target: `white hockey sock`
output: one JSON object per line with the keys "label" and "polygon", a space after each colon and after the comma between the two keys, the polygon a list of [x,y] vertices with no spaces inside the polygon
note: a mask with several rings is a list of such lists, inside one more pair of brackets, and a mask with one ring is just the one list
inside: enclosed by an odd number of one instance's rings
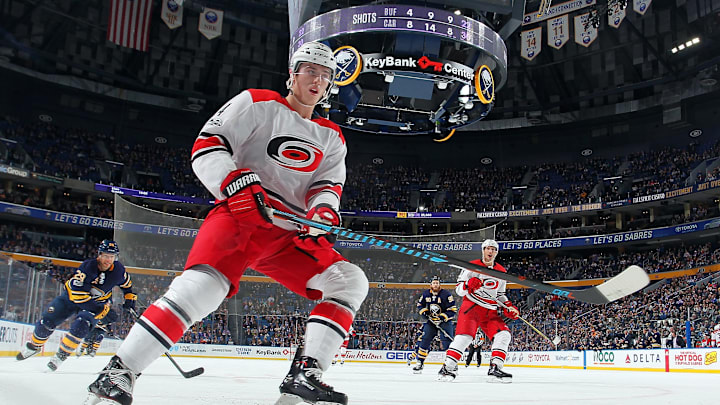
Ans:
{"label": "white hockey sock", "polygon": [[209,266],[201,265],[184,271],[182,275],[173,280],[167,292],[147,309],[132,327],[126,338],[118,350],[117,354],[126,366],[135,373],[141,372],[164,352],[170,349],[175,342],[179,341],[185,331],[194,323],[202,319],[218,307],[227,294],[230,284],[224,276]]}
{"label": "white hockey sock", "polygon": [[120,348],[118,349],[117,354],[126,366],[133,372],[138,373],[142,371],[166,351],[167,349],[142,326],[135,324],[131,329]]}
{"label": "white hockey sock", "polygon": [[340,335],[334,330],[327,326],[320,323],[308,323],[306,327],[305,346],[304,355],[317,359],[320,369],[325,370],[329,367],[338,347],[342,344],[344,337]]}
{"label": "white hockey sock", "polygon": [[491,350],[491,358],[490,362],[497,365],[497,367],[501,369],[503,367],[504,363],[511,339],[511,334],[507,331],[499,331],[493,338]]}

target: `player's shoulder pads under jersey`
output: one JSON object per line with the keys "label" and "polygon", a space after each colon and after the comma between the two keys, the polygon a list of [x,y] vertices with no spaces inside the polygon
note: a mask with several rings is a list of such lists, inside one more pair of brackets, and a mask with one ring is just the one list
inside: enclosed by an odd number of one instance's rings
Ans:
{"label": "player's shoulder pads under jersey", "polygon": [[340,127],[335,123],[325,118],[321,117],[317,117],[312,120],[312,121],[320,125],[321,126],[331,129],[337,132],[338,136],[343,144],[345,144],[345,139],[343,135]]}
{"label": "player's shoulder pads under jersey", "polygon": [[262,89],[249,89],[245,90],[250,94],[253,102],[275,101],[280,103],[290,108],[290,107],[285,98],[281,96],[278,92],[272,90]]}

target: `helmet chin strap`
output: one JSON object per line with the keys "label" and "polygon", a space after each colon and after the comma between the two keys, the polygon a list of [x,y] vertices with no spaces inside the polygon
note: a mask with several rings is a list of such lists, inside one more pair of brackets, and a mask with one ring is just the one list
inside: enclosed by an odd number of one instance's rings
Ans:
{"label": "helmet chin strap", "polygon": [[315,105],[309,105],[304,103],[300,101],[298,97],[291,93],[291,94],[296,101],[296,102],[305,107],[312,108],[314,109],[315,107]]}

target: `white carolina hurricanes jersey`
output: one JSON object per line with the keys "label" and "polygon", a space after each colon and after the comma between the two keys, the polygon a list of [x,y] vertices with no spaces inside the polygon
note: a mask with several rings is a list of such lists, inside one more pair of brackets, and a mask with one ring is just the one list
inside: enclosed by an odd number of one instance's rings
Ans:
{"label": "white carolina hurricanes jersey", "polygon": [[720,330],[714,330],[711,334],[711,346],[714,347],[720,347]]}
{"label": "white carolina hurricanes jersey", "polygon": [[[192,167],[199,179],[218,201],[227,198],[221,191],[221,184],[231,171],[241,168],[248,168],[258,175],[273,207],[304,216],[310,208],[324,202],[339,210],[339,202],[346,176],[345,157],[347,152],[344,138],[339,127],[325,118],[305,119],[292,109],[284,98],[275,91],[250,89],[242,92],[229,101],[206,122],[194,144],[192,151]],[[274,218],[275,224],[289,230],[296,229],[294,225]]]}
{"label": "white carolina hurricanes jersey", "polygon": [[[494,299],[503,303],[509,301],[505,294],[506,292],[506,281],[482,274],[475,273],[468,270],[463,270],[457,278],[456,292],[459,296],[463,296],[478,305],[490,309],[497,309],[498,306]],[[482,282],[483,287],[477,291],[472,293],[468,293],[466,282],[472,277],[479,278]],[[495,270],[506,272],[505,268],[496,262],[491,268]],[[472,263],[487,267],[479,260],[474,260]]]}

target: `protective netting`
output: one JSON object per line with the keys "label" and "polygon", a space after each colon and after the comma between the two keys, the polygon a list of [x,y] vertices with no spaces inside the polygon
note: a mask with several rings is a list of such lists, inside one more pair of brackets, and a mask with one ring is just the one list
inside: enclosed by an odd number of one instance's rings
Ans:
{"label": "protective netting", "polygon": [[182,270],[193,241],[202,221],[195,219],[152,210],[132,203],[116,194],[114,202],[114,218],[115,222],[114,239],[118,244],[121,250],[120,257],[123,264],[130,266],[171,270]]}
{"label": "protective netting", "polygon": [[[454,283],[459,271],[443,264],[438,264],[412,256],[354,241],[345,241],[335,245],[336,249],[342,253],[347,259],[361,267],[371,281],[398,283],[421,283],[428,282],[432,277],[437,275],[445,282]],[[373,234],[372,236],[409,246],[415,249],[427,250],[458,257],[467,260],[477,259],[481,256],[480,243],[487,239],[495,239],[495,225],[484,228],[466,232],[439,234],[406,236]]]}
{"label": "protective netting", "polygon": [[486,238],[495,239],[495,234],[496,224],[485,228],[474,230],[461,232],[421,235],[407,235],[407,236],[391,234],[367,234],[372,236],[395,242],[407,243],[420,242],[483,242]]}

